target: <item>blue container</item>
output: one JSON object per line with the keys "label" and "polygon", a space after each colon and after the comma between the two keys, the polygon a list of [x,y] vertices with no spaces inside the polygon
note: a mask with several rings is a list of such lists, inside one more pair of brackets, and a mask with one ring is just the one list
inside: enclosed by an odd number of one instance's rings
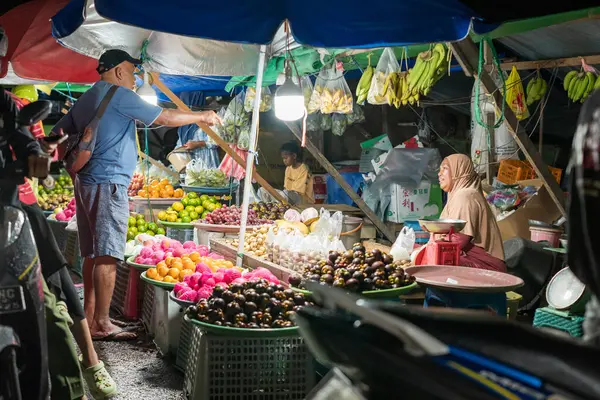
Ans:
{"label": "blue container", "polygon": [[410,221],[406,220],[408,221],[404,221],[404,226],[408,227],[413,229],[415,233],[415,243],[418,244],[426,244],[429,240],[429,233],[425,231],[423,231],[418,221]]}

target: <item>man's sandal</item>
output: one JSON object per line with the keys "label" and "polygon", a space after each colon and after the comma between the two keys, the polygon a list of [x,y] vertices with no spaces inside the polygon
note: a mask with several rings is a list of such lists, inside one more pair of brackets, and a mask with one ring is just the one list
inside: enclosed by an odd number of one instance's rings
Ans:
{"label": "man's sandal", "polygon": [[111,398],[117,395],[117,386],[116,384],[106,369],[104,364],[101,360],[94,366],[87,368],[83,365],[81,355],[80,358],[81,367],[83,376],[92,395],[95,400],[98,400]]}

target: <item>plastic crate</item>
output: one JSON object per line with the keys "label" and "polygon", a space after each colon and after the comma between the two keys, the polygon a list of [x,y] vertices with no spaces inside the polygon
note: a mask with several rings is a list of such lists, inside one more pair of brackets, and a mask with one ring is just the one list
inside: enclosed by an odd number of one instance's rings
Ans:
{"label": "plastic crate", "polygon": [[193,331],[194,333],[193,325],[188,319],[184,318],[182,323],[176,357],[175,366],[176,369],[185,374],[188,363],[189,356],[191,349],[192,339]]}
{"label": "plastic crate", "polygon": [[498,180],[505,184],[513,184],[520,180],[533,179],[533,171],[529,165],[525,162],[517,160],[500,160],[500,165],[497,176]]}
{"label": "plastic crate", "polygon": [[145,327],[147,332],[151,335],[154,335],[155,331],[155,325],[154,327],[155,317],[154,294],[153,286],[145,285],[145,289],[143,295],[143,300],[141,320]]}
{"label": "plastic crate", "polygon": [[82,277],[82,268],[83,260],[81,256],[80,251],[78,236],[78,232],[70,232],[66,231],[66,237],[67,235],[66,243],[64,251],[64,255],[67,262],[78,276]]}
{"label": "plastic crate", "polygon": [[167,227],[166,231],[166,235],[168,238],[176,240],[184,244],[186,241],[194,241],[194,228],[177,228]]}
{"label": "plastic crate", "polygon": [[125,300],[129,277],[129,266],[123,262],[117,262],[116,269],[115,287],[111,301],[111,307],[116,313],[120,315],[124,315]]}
{"label": "plastic crate", "polygon": [[57,243],[58,247],[64,255],[67,242],[67,234],[66,227],[68,223],[63,221],[59,221],[52,219],[48,218],[47,220],[50,227]]}
{"label": "plastic crate", "polygon": [[543,327],[556,329],[568,333],[574,337],[583,337],[583,322],[585,318],[579,315],[572,315],[567,312],[558,311],[550,307],[544,307],[536,310],[533,323],[533,326],[538,327]]}
{"label": "plastic crate", "polygon": [[557,182],[558,183],[560,184],[562,176],[562,169],[552,167],[548,167],[548,168],[553,176],[554,176]]}
{"label": "plastic crate", "polygon": [[226,336],[206,331],[194,323],[184,382],[184,393],[188,399],[199,400],[245,400],[274,399],[281,400],[304,399],[316,384],[316,377],[314,360],[303,340],[299,335],[271,336],[266,337],[250,336]]}

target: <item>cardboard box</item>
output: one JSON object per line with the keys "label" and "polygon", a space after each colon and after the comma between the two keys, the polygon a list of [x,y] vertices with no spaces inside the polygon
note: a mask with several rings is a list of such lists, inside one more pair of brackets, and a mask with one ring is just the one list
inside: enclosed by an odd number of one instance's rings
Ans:
{"label": "cardboard box", "polygon": [[438,218],[442,210],[442,198],[440,184],[422,181],[416,188],[406,188],[396,184],[392,184],[391,189],[391,201],[386,214],[386,221],[397,223],[401,223],[407,220],[416,220],[427,217]]}
{"label": "cardboard box", "polygon": [[536,179],[534,180],[519,181],[518,184],[523,187],[528,186],[535,186],[538,190],[537,194],[532,196],[529,200],[511,213],[503,216],[501,220],[497,220],[501,235],[503,241],[516,237],[520,237],[530,239],[529,220],[536,220],[548,223],[552,223],[560,218],[561,214],[543,185],[541,180]]}

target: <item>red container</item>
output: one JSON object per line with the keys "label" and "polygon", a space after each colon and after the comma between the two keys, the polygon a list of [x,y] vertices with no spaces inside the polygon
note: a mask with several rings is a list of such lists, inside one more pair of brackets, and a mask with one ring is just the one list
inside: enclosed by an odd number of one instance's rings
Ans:
{"label": "red container", "polygon": [[439,265],[458,266],[459,264],[460,248],[458,243],[439,241],[428,244],[426,250],[425,258],[428,264]]}
{"label": "red container", "polygon": [[559,248],[559,240],[563,232],[558,229],[548,228],[534,227],[530,227],[531,240],[535,242],[548,241],[553,248]]}

